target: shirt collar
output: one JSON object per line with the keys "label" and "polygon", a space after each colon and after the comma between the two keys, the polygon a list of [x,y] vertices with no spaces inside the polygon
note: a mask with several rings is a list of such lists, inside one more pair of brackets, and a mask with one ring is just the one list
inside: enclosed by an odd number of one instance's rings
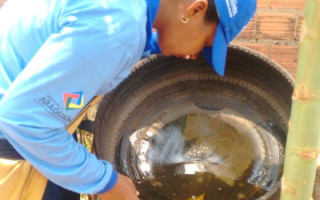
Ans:
{"label": "shirt collar", "polygon": [[150,50],[150,48],[152,44],[152,33],[153,23],[156,17],[158,10],[160,2],[160,0],[146,0],[147,4],[147,21],[146,28],[147,38],[146,42],[145,51]]}

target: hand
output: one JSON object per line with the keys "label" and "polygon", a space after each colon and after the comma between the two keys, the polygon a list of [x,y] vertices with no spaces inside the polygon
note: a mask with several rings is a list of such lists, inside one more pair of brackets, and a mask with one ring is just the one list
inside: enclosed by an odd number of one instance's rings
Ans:
{"label": "hand", "polygon": [[100,195],[99,196],[100,200],[139,200],[137,196],[137,191],[131,179],[125,176],[118,173],[118,179],[114,187],[109,191]]}

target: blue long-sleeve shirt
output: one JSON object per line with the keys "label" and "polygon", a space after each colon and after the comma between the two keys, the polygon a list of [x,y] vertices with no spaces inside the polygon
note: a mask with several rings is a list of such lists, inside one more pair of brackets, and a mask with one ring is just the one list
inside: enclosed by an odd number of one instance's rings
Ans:
{"label": "blue long-sleeve shirt", "polygon": [[66,126],[94,96],[106,93],[116,87],[130,72],[130,68],[138,61],[145,50],[150,50],[151,41],[150,36],[152,23],[156,15],[159,0],[45,0],[9,0],[0,10],[0,139],[7,139],[21,155],[50,180],[63,187],[79,193],[95,193],[104,192],[111,188],[116,180],[116,176],[111,164],[105,161],[99,160],[74,140],[66,130]]}

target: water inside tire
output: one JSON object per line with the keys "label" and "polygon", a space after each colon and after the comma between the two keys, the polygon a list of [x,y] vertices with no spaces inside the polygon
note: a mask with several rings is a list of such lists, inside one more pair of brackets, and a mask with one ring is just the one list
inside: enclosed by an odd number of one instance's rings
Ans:
{"label": "water inside tire", "polygon": [[131,153],[136,154],[135,164],[137,168],[138,178],[134,179],[140,192],[144,193],[144,190],[149,190],[158,193],[169,199],[179,199],[183,200],[204,194],[206,199],[222,199],[226,200],[245,199],[256,199],[266,193],[270,186],[267,179],[268,167],[269,162],[265,143],[261,129],[253,123],[246,119],[225,111],[207,115],[196,113],[183,116],[163,126],[157,122],[145,129],[140,130],[134,133],[129,139],[133,148],[131,148]]}

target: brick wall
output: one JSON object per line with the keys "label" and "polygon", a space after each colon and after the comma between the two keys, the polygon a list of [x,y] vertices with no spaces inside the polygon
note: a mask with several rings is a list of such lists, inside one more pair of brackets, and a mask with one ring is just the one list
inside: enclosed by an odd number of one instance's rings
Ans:
{"label": "brick wall", "polygon": [[258,8],[255,16],[247,26],[243,32],[238,36],[234,42],[235,44],[239,44],[253,49],[269,57],[280,64],[295,78],[297,63],[299,46],[299,42],[304,12],[305,0],[258,0]]}
{"label": "brick wall", "polygon": [[[303,11],[305,4],[305,0],[258,0],[258,6],[257,13],[242,33],[238,36],[234,42],[236,44],[242,45],[253,49],[269,57],[280,64],[295,78],[298,56],[299,42],[303,18]],[[0,7],[5,1],[7,0],[0,0]]]}

